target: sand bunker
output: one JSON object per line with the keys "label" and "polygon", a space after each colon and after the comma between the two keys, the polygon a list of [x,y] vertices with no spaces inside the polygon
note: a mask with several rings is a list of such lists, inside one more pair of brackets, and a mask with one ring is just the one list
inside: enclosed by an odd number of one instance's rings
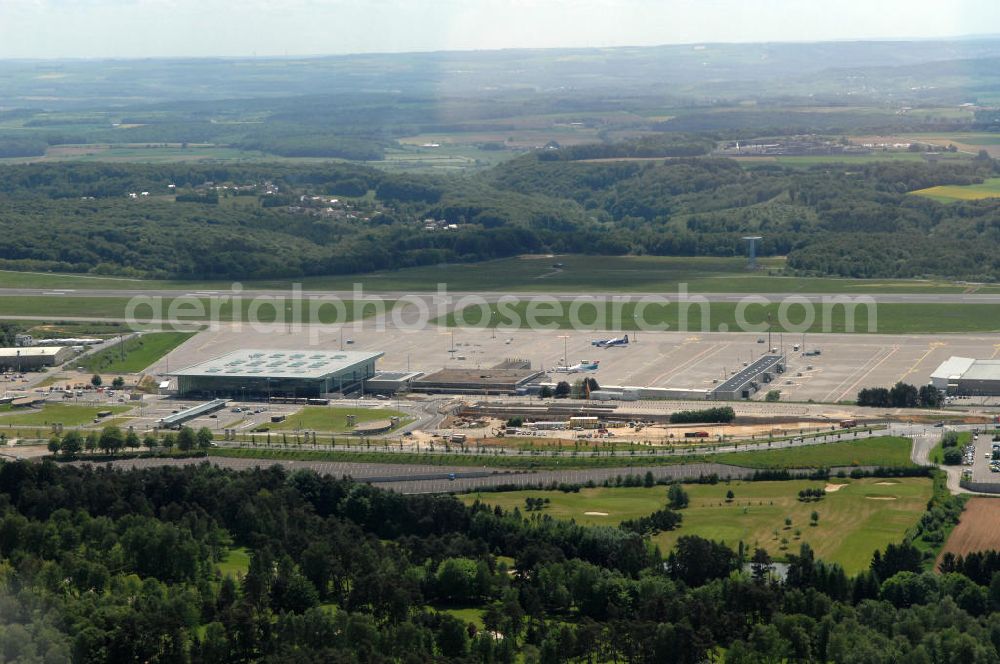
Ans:
{"label": "sand bunker", "polygon": [[588,511],[584,513],[584,515],[589,516],[608,516],[608,513],[604,512]]}
{"label": "sand bunker", "polygon": [[898,484],[898,482],[886,481],[881,482],[874,483],[877,485],[880,486],[892,486],[896,484]]}
{"label": "sand bunker", "polygon": [[833,493],[839,490],[848,485],[847,483],[840,483],[838,484],[827,484],[825,487],[825,491],[828,493]]}
{"label": "sand bunker", "polygon": [[890,501],[897,500],[897,496],[865,496],[865,498],[871,500],[875,500]]}

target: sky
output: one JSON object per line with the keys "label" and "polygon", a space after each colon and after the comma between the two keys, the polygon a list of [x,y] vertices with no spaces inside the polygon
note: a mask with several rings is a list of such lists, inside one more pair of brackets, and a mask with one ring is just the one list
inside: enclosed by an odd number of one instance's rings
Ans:
{"label": "sky", "polygon": [[1000,33],[1000,0],[647,0],[0,0],[0,58],[270,56],[544,47],[590,47],[709,42],[802,41],[917,38]]}

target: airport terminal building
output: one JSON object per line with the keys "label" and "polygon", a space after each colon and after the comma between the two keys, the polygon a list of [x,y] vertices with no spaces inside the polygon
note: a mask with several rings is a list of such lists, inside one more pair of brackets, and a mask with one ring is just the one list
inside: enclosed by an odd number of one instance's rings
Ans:
{"label": "airport terminal building", "polygon": [[364,381],[375,375],[375,363],[384,353],[376,352],[305,350],[240,350],[173,372],[179,396],[247,398],[294,397],[316,397],[328,393],[350,391],[361,387]]}

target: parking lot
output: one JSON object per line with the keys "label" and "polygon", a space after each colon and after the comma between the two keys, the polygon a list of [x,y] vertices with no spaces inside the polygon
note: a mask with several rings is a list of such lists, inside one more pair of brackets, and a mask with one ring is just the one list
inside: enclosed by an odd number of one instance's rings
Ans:
{"label": "parking lot", "polygon": [[997,445],[1000,451],[1000,441],[994,441],[992,433],[981,433],[977,436],[974,436],[973,441],[974,448],[972,469],[972,478],[974,482],[985,482],[1000,483],[1000,470],[996,471],[991,470],[991,466],[997,467],[992,460],[993,445]]}

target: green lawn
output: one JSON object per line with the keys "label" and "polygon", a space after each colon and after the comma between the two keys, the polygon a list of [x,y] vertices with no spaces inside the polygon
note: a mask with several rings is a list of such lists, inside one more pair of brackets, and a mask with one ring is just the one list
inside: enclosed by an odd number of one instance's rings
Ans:
{"label": "green lawn", "polygon": [[913,465],[910,456],[913,441],[906,438],[890,436],[882,436],[873,438],[813,445],[779,450],[743,451],[716,455],[712,458],[718,462],[752,468],[769,469],[794,468],[812,468],[859,465],[864,466],[907,467]]}
{"label": "green lawn", "polygon": [[0,427],[7,428],[15,426],[48,426],[55,423],[60,423],[66,427],[80,426],[92,423],[98,412],[107,410],[115,414],[127,412],[132,406],[118,405],[88,406],[58,403],[50,403],[39,409],[14,409],[0,414]]}
{"label": "green lawn", "polygon": [[524,300],[516,304],[493,307],[471,306],[436,321],[447,326],[488,326],[491,307],[499,313],[491,324],[501,328],[585,329],[630,331],[638,329],[640,320],[648,328],[676,331],[745,331],[758,333],[766,327],[769,313],[774,332],[917,334],[940,333],[986,333],[1000,331],[1000,307],[982,304],[946,303],[883,303],[871,307],[860,304],[849,309],[842,305],[825,308],[821,305],[810,306],[808,312],[803,305],[791,305],[785,313],[787,325],[781,325],[780,304],[751,304],[739,312],[740,302],[709,302],[707,306],[692,303],[682,306],[675,301],[664,304],[605,303],[599,308],[588,304],[574,305],[568,302],[533,302]]}
{"label": "green lawn", "polygon": [[[689,292],[834,293],[857,293],[962,292],[965,286],[945,281],[825,278],[789,276],[784,273],[784,258],[766,257],[758,259],[763,271],[747,275],[745,258],[629,256],[605,256],[561,255],[557,256],[522,256],[479,263],[441,265],[383,271],[354,275],[242,282],[246,289],[276,288],[287,289],[294,280],[308,290],[350,290],[356,282],[362,284],[367,292],[388,291],[435,291],[439,283],[445,283],[451,291],[610,292],[643,292],[676,293],[679,284],[687,284]],[[123,288],[177,290],[229,290],[231,283],[216,281],[154,281],[78,275],[0,271],[0,287],[100,289]],[[557,269],[552,266],[557,263],[564,265]]]}
{"label": "green lawn", "polygon": [[[944,464],[942,440],[939,440],[929,453],[928,457],[930,462],[936,464]],[[967,431],[958,432],[959,449],[961,449],[972,440],[972,433]]]}
{"label": "green lawn", "polygon": [[124,360],[122,356],[122,344],[117,344],[85,358],[77,364],[89,372],[113,374],[134,373],[142,371],[192,337],[194,333],[182,332],[146,333],[138,337],[127,340],[124,344]]}
{"label": "green lawn", "polygon": [[249,568],[250,558],[249,552],[245,547],[230,548],[223,559],[216,563],[215,567],[224,577],[227,576],[238,579],[246,575]]}
{"label": "green lawn", "polygon": [[306,406],[301,410],[288,416],[284,422],[268,425],[271,430],[283,431],[298,430],[309,430],[321,432],[340,433],[351,431],[347,419],[349,415],[353,415],[357,424],[388,419],[392,417],[401,417],[401,423],[406,423],[409,419],[404,412],[388,409],[350,408],[323,406]]}
{"label": "green lawn", "polygon": [[[751,547],[765,548],[776,559],[797,551],[802,542],[809,543],[819,558],[841,564],[850,575],[867,568],[873,552],[902,539],[909,528],[916,524],[932,493],[932,480],[924,478],[885,479],[868,478],[857,480],[832,480],[845,485],[815,504],[797,501],[797,492],[807,487],[824,488],[825,482],[808,481],[720,483],[716,485],[684,485],[691,498],[690,506],[682,511],[684,520],[679,530],[658,534],[653,539],[665,554],[681,535],[695,535],[725,542],[735,548],[741,540]],[[551,503],[542,513],[591,525],[617,525],[620,521],[646,515],[665,506],[666,488],[659,486],[651,488],[605,488],[583,489],[577,494],[555,491],[520,491],[501,493],[467,494],[459,497],[468,504],[477,499],[507,509],[520,508],[523,514],[525,497],[548,497]],[[819,513],[818,527],[809,526],[810,516],[813,510]],[[725,495],[730,489],[736,494],[733,503],[725,503]],[[792,518],[792,527],[785,529],[785,517]]]}

